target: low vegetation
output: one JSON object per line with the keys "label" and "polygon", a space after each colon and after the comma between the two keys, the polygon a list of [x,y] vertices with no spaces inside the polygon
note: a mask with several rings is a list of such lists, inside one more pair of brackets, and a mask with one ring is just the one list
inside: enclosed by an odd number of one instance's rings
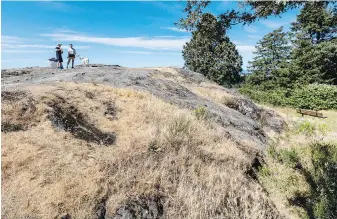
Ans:
{"label": "low vegetation", "polygon": [[[293,124],[292,128],[281,137],[275,138],[267,150],[266,155],[266,162],[259,170],[258,179],[278,204],[278,208],[290,214],[298,215],[299,218],[307,218],[312,219],[317,218],[328,219],[337,217],[337,198],[336,194],[337,188],[336,184],[337,178],[337,143],[335,140],[336,132],[335,125],[337,121],[335,116],[327,119],[329,121],[309,118],[299,119],[292,116]],[[333,115],[337,114],[332,111]]]}
{"label": "low vegetation", "polygon": [[271,91],[260,90],[253,87],[246,86],[240,89],[240,92],[248,96],[256,101],[260,103],[269,104],[276,106],[287,106],[295,108],[311,109],[316,110],[333,109],[337,109],[337,86],[332,85],[316,84],[312,84],[305,86],[301,87],[291,90],[282,90],[282,89]]}

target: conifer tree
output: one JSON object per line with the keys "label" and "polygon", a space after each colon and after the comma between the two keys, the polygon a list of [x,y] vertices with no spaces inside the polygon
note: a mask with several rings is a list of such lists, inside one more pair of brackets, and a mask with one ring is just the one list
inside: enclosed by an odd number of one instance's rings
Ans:
{"label": "conifer tree", "polygon": [[236,49],[235,44],[232,43],[226,35],[225,31],[219,21],[211,14],[207,13],[202,16],[201,21],[197,26],[196,30],[192,32],[192,40],[186,44],[183,49],[183,57],[185,61],[185,66],[194,71],[201,73],[211,80],[217,82],[218,84],[230,86],[239,82],[242,63],[242,58]]}
{"label": "conifer tree", "polygon": [[291,48],[289,39],[289,35],[283,31],[283,27],[281,27],[264,36],[256,45],[256,52],[254,52],[255,56],[252,62],[249,62],[249,70],[252,74],[248,77],[247,82],[253,85],[258,85],[264,89],[270,89],[276,86],[286,86],[289,82],[288,68],[289,64],[290,54]]}

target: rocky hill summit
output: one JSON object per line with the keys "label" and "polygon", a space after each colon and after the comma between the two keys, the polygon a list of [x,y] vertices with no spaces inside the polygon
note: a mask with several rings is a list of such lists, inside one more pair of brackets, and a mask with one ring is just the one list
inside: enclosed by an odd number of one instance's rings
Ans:
{"label": "rocky hill summit", "polygon": [[203,75],[180,68],[126,68],[115,65],[90,65],[90,67],[78,66],[74,69],[62,70],[38,67],[2,70],[2,181],[2,218],[97,218],[101,219],[146,218],[283,218],[259,184],[255,176],[255,171],[263,161],[262,154],[267,145],[269,136],[282,132],[286,124],[274,111],[264,109],[232,90],[224,88],[206,79]]}

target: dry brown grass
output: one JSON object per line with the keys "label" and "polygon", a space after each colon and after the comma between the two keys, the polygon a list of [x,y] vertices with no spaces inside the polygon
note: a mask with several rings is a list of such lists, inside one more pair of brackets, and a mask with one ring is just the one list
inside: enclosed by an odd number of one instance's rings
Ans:
{"label": "dry brown grass", "polygon": [[[120,204],[129,197],[136,197],[140,195],[163,195],[164,214],[165,218],[201,218],[279,218],[279,215],[258,183],[248,178],[244,173],[250,161],[231,139],[226,138],[222,128],[209,120],[198,120],[192,111],[184,110],[163,102],[149,94],[126,89],[117,89],[105,86],[89,84],[60,83],[48,86],[40,86],[27,88],[32,95],[35,111],[21,115],[21,109],[16,102],[3,102],[2,111],[2,119],[15,123],[21,123],[27,126],[28,130],[2,134],[2,218],[15,219],[28,217],[37,218],[58,218],[68,212],[73,218],[94,218],[96,205],[107,195],[107,215],[113,215]],[[68,103],[76,107],[93,124],[102,131],[116,133],[117,140],[114,146],[103,146],[77,139],[67,132],[55,129],[47,117],[50,109],[46,104],[60,96]],[[105,102],[114,103],[117,109],[117,118],[112,120],[104,116]]]}
{"label": "dry brown grass", "polygon": [[209,82],[205,83],[202,83],[201,86],[190,86],[189,89],[195,93],[201,96],[209,99],[219,103],[221,104],[225,104],[226,106],[227,101],[229,101],[235,98],[233,95],[227,92],[226,91],[226,90],[218,85],[215,85]]}

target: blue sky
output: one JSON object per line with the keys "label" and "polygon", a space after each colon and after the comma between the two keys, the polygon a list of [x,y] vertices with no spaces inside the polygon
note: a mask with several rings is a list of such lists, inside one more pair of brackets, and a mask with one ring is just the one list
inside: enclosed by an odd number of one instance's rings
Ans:
{"label": "blue sky", "polygon": [[[174,23],[184,15],[182,11],[186,3],[182,1],[167,2],[152,1],[130,2],[64,2],[60,1],[54,2],[50,1],[32,2],[2,2],[1,16],[2,20],[1,36],[1,60],[2,68],[8,68],[32,66],[48,66],[48,58],[55,56],[54,48],[57,43],[62,43],[65,50],[71,42],[79,55],[89,58],[91,63],[110,64],[116,64],[129,67],[183,66],[184,62],[181,53],[182,47],[190,39],[191,33],[175,28]],[[281,18],[272,17],[255,23],[249,26],[237,25],[228,32],[229,37],[236,45],[239,52],[243,57],[243,69],[246,69],[247,62],[252,59],[255,44],[265,34],[283,25],[288,30],[290,22],[296,19],[297,9],[283,14]],[[229,1],[218,1],[212,3],[206,10],[216,15],[224,11],[238,7],[237,2]]]}

